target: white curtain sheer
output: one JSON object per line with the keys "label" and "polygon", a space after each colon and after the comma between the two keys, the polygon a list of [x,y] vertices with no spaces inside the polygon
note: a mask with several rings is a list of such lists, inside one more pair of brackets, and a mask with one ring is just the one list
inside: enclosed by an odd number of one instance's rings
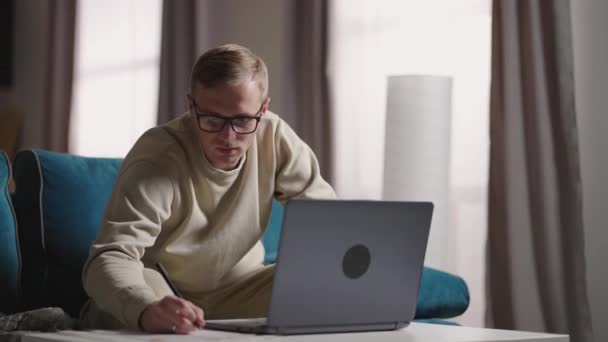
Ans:
{"label": "white curtain sheer", "polygon": [[490,0],[459,1],[441,0],[420,1],[412,0],[334,0],[330,8],[328,72],[329,76],[332,112],[334,116],[334,185],[341,198],[380,199],[382,194],[387,76],[405,74],[447,75],[453,78],[449,221],[447,235],[448,256],[443,263],[429,265],[460,275],[467,281],[471,294],[471,306],[465,315],[457,320],[470,326],[484,326],[484,280],[487,201],[489,125],[488,113],[490,66],[491,7]]}
{"label": "white curtain sheer", "polygon": [[161,18],[162,6],[161,0],[78,0],[78,7],[76,41],[76,61],[74,69],[74,88],[72,100],[72,119],[70,125],[70,152],[83,155],[105,157],[124,157],[140,135],[156,124],[159,75]]}

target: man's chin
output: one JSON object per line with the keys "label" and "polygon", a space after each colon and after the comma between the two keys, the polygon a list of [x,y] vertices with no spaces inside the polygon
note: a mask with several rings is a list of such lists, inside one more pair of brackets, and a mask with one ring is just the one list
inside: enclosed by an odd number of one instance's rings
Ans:
{"label": "man's chin", "polygon": [[240,156],[236,157],[229,157],[221,156],[223,157],[218,157],[212,165],[216,168],[224,171],[228,171],[232,170],[236,168],[240,159]]}

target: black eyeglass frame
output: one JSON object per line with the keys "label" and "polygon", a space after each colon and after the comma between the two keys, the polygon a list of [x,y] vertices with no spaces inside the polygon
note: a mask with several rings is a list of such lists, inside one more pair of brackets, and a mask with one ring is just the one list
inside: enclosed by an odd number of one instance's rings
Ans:
{"label": "black eyeglass frame", "polygon": [[[199,129],[205,132],[210,133],[217,133],[222,131],[225,127],[227,123],[230,123],[230,126],[235,133],[240,134],[250,134],[254,133],[257,129],[259,125],[261,118],[261,113],[263,109],[263,104],[261,105],[259,110],[254,116],[246,115],[240,115],[233,117],[226,117],[222,115],[215,113],[202,113],[198,112],[198,106],[196,102],[192,96],[190,96],[194,106],[194,113],[196,117]],[[248,132],[240,132],[235,129],[233,122],[240,119],[252,119],[256,122],[255,126],[252,131]],[[210,130],[206,129],[201,126],[201,119],[206,117],[214,118],[223,120],[223,124],[219,129],[215,130]]]}

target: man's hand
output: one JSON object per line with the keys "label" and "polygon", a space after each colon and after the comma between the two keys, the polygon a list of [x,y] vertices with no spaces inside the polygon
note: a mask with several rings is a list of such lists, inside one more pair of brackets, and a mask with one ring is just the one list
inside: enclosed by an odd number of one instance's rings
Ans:
{"label": "man's hand", "polygon": [[140,326],[145,332],[156,333],[160,333],[171,332],[179,334],[187,334],[197,329],[204,327],[205,323],[203,310],[187,300],[173,296],[166,296],[161,300],[146,307],[142,313],[140,319]]}

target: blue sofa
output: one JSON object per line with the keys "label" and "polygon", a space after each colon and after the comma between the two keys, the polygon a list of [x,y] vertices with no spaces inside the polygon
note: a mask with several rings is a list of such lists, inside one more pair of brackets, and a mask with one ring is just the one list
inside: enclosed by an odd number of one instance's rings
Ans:
{"label": "blue sofa", "polygon": [[9,191],[9,181],[11,173],[11,169],[10,164],[5,153],[1,151],[0,156],[0,312],[13,312],[19,309],[21,263],[21,254],[18,241],[16,219],[15,213],[11,204],[11,195]]}
{"label": "blue sofa", "polygon": [[[45,307],[60,307],[76,318],[86,297],[81,285],[81,271],[88,254],[89,248],[97,233],[104,208],[121,164],[122,159],[90,158],[35,149],[21,151],[16,155],[12,168],[4,153],[0,153],[0,243],[0,312],[11,313]],[[455,275],[425,267],[422,277],[417,306],[416,318],[420,320],[446,319],[460,315],[468,308],[469,294],[465,281]],[[274,202],[271,221],[262,239],[266,249],[265,263],[275,262],[283,211],[281,205]],[[11,168],[16,185],[16,191],[11,194],[8,188]]]}

